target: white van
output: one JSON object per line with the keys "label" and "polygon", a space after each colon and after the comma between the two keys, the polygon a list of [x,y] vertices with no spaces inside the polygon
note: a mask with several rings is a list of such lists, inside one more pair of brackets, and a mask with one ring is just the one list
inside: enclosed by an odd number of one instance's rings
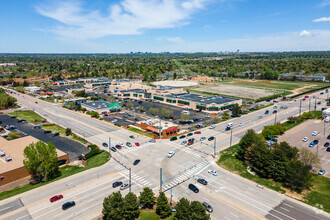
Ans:
{"label": "white van", "polygon": [[228,122],[227,127],[232,127],[233,125],[233,123],[229,123]]}
{"label": "white van", "polygon": [[184,110],[180,113],[190,115],[190,112],[185,110]]}

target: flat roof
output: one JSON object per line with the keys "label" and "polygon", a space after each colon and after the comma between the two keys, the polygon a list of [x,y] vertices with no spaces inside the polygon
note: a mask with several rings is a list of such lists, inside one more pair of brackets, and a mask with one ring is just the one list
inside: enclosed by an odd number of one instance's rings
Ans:
{"label": "flat roof", "polygon": [[[0,173],[2,173],[10,171],[24,166],[23,161],[25,159],[24,155],[24,151],[25,147],[32,143],[35,143],[41,140],[35,138],[31,136],[26,136],[24,137],[23,137],[12,140],[9,141],[2,137],[0,137],[0,150],[5,152],[7,156],[3,157],[0,157]],[[56,150],[58,157],[60,157],[66,155],[66,153],[57,149]],[[9,162],[6,162],[4,158],[8,156],[10,156],[13,160]]]}
{"label": "flat roof", "polygon": [[80,104],[83,106],[87,106],[93,109],[97,109],[100,108],[100,109],[109,108],[109,105],[111,105],[111,103],[106,101],[96,101],[92,102],[87,102]]}
{"label": "flat roof", "polygon": [[199,95],[187,93],[181,93],[179,94],[174,94],[166,95],[165,97],[171,98],[175,98],[187,101],[192,101],[205,104],[211,104],[213,103],[218,104],[222,104],[234,101],[239,100],[239,99],[232,98],[219,96],[205,97]]}
{"label": "flat roof", "polygon": [[143,93],[146,91],[143,89],[132,89],[128,90],[122,90],[119,92],[132,92],[139,93]]}

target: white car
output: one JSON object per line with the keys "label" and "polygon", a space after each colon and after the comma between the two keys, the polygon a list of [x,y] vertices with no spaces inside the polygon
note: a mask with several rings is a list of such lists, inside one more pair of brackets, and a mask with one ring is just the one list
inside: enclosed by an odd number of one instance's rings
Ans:
{"label": "white car", "polygon": [[213,170],[208,170],[208,173],[213,175],[216,176],[217,176],[217,172]]}
{"label": "white car", "polygon": [[122,147],[124,147],[124,143],[120,142],[117,144],[120,145]]}
{"label": "white car", "polygon": [[215,125],[213,125],[208,128],[210,129],[214,129],[215,127]]}
{"label": "white car", "polygon": [[170,151],[168,154],[168,158],[170,158],[176,153],[174,151]]}
{"label": "white car", "polygon": [[243,122],[239,124],[239,126],[243,126],[244,124],[244,122]]}
{"label": "white car", "polygon": [[303,142],[307,142],[308,141],[308,137],[304,137],[302,140]]}
{"label": "white car", "polygon": [[114,123],[118,121],[117,119],[114,119],[110,122]]}
{"label": "white car", "polygon": [[319,133],[317,131],[313,131],[312,135],[315,136]]}

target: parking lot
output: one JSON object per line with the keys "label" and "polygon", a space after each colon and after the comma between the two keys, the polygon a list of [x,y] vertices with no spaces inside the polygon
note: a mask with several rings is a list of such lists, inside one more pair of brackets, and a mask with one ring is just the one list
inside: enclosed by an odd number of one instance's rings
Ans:
{"label": "parking lot", "polygon": [[[309,120],[293,128],[288,131],[283,135],[279,137],[279,142],[286,141],[291,145],[296,147],[300,149],[300,148],[305,147],[309,149],[314,153],[317,153],[321,161],[321,168],[326,170],[325,176],[330,177],[330,152],[327,152],[327,147],[324,147],[325,143],[330,141],[330,139],[327,139],[328,135],[330,135],[330,123],[325,123],[324,121],[316,120]],[[316,144],[312,147],[309,147],[310,143],[314,141],[314,140],[318,140],[318,144]],[[317,131],[317,135],[312,135],[313,131]],[[308,137],[308,141],[303,141],[304,137]]]}
{"label": "parking lot", "polygon": [[50,141],[54,144],[56,148],[64,152],[69,154],[70,161],[72,161],[77,160],[79,155],[88,153],[89,149],[82,144],[64,137],[58,136],[54,137],[53,138],[51,133],[45,134],[43,129],[34,129],[35,124],[25,123],[27,124],[18,123],[18,119],[12,119],[10,116],[6,115],[0,115],[0,121],[3,121],[2,122],[1,126],[4,127],[6,125],[15,125],[16,128],[20,131],[24,132],[28,135],[32,136],[46,143]]}

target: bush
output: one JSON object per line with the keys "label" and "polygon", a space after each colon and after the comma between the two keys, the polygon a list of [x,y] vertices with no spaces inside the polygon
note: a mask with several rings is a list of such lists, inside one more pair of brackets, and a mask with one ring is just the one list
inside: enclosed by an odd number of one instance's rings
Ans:
{"label": "bush", "polygon": [[[88,152],[85,156],[86,160],[92,157],[101,153],[102,152],[97,145],[90,145],[87,147],[91,149],[90,152]],[[80,161],[81,160],[83,159],[81,155],[78,157]]]}
{"label": "bush", "polygon": [[121,125],[117,123],[114,123],[115,126],[121,127]]}

